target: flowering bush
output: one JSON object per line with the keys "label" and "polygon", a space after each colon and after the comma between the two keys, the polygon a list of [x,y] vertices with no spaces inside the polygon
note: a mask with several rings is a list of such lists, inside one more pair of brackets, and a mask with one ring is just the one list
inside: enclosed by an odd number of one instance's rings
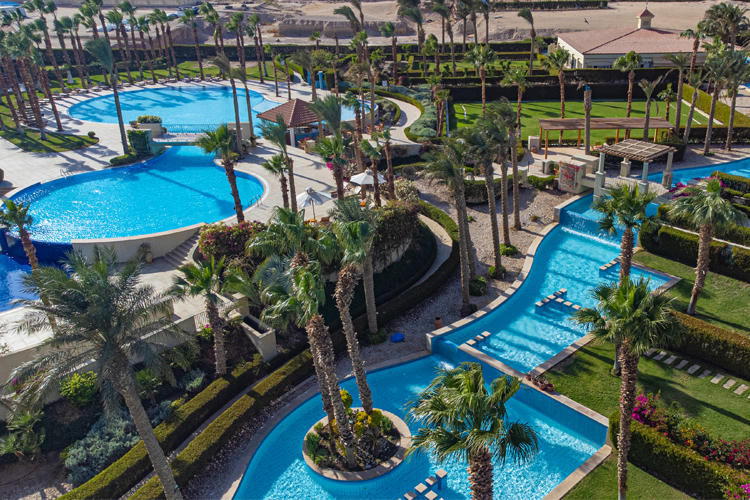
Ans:
{"label": "flowering bush", "polygon": [[750,500],[750,484],[739,485],[731,485],[727,491],[725,497],[726,499],[735,500]]}
{"label": "flowering bush", "polygon": [[259,221],[245,221],[234,225],[229,226],[221,222],[217,224],[206,225],[201,230],[199,242],[199,248],[202,255],[207,258],[212,255],[217,259],[225,258],[226,262],[232,258],[244,255],[247,241],[254,236],[266,229],[266,225]]}
{"label": "flowering bush", "polygon": [[418,204],[419,200],[419,190],[413,182],[406,179],[399,179],[394,182],[394,188],[397,199],[404,201],[411,204]]}

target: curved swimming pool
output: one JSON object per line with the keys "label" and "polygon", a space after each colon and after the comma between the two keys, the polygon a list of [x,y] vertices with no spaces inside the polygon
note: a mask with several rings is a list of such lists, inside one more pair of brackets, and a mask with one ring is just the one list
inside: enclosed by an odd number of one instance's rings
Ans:
{"label": "curved swimming pool", "polygon": [[[78,239],[97,239],[136,236],[167,231],[197,224],[217,222],[235,215],[234,203],[224,169],[214,164],[214,156],[204,154],[197,146],[171,147],[164,154],[144,162],[129,166],[86,173],[29,187],[12,196],[12,200],[31,202],[30,213],[35,221],[29,231],[34,240],[63,243]],[[263,183],[254,176],[236,171],[236,180],[243,208],[248,208],[253,200],[264,193]]]}
{"label": "curved swimming pool", "polygon": [[[750,159],[742,159],[740,160],[693,168],[673,169],[673,186],[679,183],[686,184],[693,179],[709,177],[713,172],[718,171],[731,175],[735,175],[745,177],[750,177]],[[663,175],[662,171],[648,175],[648,179],[655,182],[661,182]]]}

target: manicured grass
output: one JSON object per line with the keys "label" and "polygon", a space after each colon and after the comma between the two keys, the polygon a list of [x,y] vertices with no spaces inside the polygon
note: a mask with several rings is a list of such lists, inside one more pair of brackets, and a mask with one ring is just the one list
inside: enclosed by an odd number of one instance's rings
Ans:
{"label": "manicured grass", "polygon": [[[465,68],[470,69],[474,69],[473,65],[464,61],[456,61],[457,76],[463,76],[462,70]],[[510,68],[513,69],[528,68],[528,61],[510,61]],[[434,71],[434,57],[427,56],[428,64],[428,74]],[[441,61],[441,70],[447,64],[452,67],[451,60]],[[421,63],[421,57],[417,58],[414,60]],[[499,63],[496,63],[494,67],[499,68]],[[538,67],[534,67],[538,70]]]}
{"label": "manicured grass", "polygon": [[[698,300],[697,308],[698,318],[721,327],[732,330],[741,335],[750,336],[750,284],[745,282],[732,279],[709,271],[704,287]],[[695,270],[690,266],[649,253],[645,251],[641,251],[634,256],[634,260],[644,265],[683,278],[670,291],[677,299],[676,309],[684,312],[689,303],[695,278]]]}
{"label": "manicured grass", "polygon": [[[539,118],[560,118],[560,101],[541,101],[527,102],[523,101],[522,106],[522,135],[524,139],[531,135],[539,135]],[[622,101],[594,101],[591,116],[600,118],[625,117],[627,113],[627,103],[625,95]],[[454,106],[459,127],[465,127],[470,125],[481,116],[481,102],[455,102]],[[582,101],[565,101],[565,118],[583,118],[585,114]],[[615,137],[616,130],[591,130],[591,139],[593,143],[604,142],[605,137]],[[633,101],[631,117],[645,117],[645,101]],[[707,124],[707,118],[695,112],[693,120],[697,124]],[[576,140],[578,133],[575,131],[564,132],[564,138]],[[558,143],[559,131],[550,131],[550,142]],[[642,130],[634,130],[630,133],[633,138],[643,138]],[[682,111],[683,118],[682,123],[686,122],[689,106],[683,106]],[[670,120],[674,124],[675,110],[675,104],[671,103]],[[660,101],[658,117],[664,118],[664,103]],[[656,116],[656,106],[652,104],[651,116]],[[649,134],[653,137],[654,130],[652,127]],[[619,136],[624,138],[624,129]],[[466,120],[464,116],[464,107],[466,111]]]}
{"label": "manicured grass", "polygon": [[91,139],[87,136],[79,136],[55,133],[50,131],[50,129],[55,130],[54,119],[49,123],[47,129],[47,141],[41,141],[39,132],[26,129],[23,136],[17,134],[10,110],[7,106],[0,105],[0,119],[2,119],[8,130],[7,132],[0,132],[0,137],[7,140],[25,151],[39,153],[47,153],[67,151],[89,146],[98,142],[98,138]]}
{"label": "manicured grass", "polygon": [[[704,379],[660,362],[644,357],[639,364],[638,386],[649,392],[661,392],[662,401],[668,405],[673,401],[679,402],[690,416],[717,436],[730,440],[745,438],[750,424],[750,400],[709,382],[710,376]],[[607,417],[619,408],[619,395],[621,379],[610,374],[614,359],[614,345],[592,342],[547,373],[548,379],[555,384],[555,390]],[[714,373],[722,370],[695,359],[698,364]],[[732,377],[740,383],[749,383]]]}
{"label": "manicured grass", "polygon": [[[567,500],[592,500],[616,498],[618,489],[617,478],[617,460],[616,449],[602,464],[584,478],[567,494],[563,498]],[[692,498],[629,463],[628,470],[628,490],[627,499],[632,500],[655,499],[664,500],[678,500],[689,499]]]}

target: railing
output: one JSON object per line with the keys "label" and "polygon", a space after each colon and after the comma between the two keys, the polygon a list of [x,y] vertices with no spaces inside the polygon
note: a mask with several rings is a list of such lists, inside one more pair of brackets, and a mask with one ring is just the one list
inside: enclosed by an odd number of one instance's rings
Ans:
{"label": "railing", "polygon": [[214,130],[217,125],[215,124],[161,124],[167,130],[166,134],[169,135],[192,134],[203,134],[207,130]]}
{"label": "railing", "polygon": [[256,194],[250,201],[249,206],[252,206],[256,204],[256,203],[260,205],[261,197],[263,196],[260,194]]}
{"label": "railing", "polygon": [[64,178],[73,177],[73,175],[69,168],[62,169],[61,167],[60,172],[61,176]]}

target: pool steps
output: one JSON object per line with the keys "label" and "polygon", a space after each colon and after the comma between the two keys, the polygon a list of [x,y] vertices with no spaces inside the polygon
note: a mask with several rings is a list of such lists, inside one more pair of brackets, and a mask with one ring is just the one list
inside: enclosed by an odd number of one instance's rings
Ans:
{"label": "pool steps", "polygon": [[432,488],[437,485],[437,489],[442,490],[443,482],[447,476],[447,472],[443,469],[439,469],[434,475],[427,478],[424,482],[417,485],[413,491],[407,492],[401,500],[414,500],[424,498],[428,500],[443,500]]}
{"label": "pool steps", "polygon": [[163,256],[165,260],[176,268],[178,268],[190,262],[190,255],[192,250],[199,240],[200,232],[196,231],[193,235],[178,246],[173,250]]}
{"label": "pool steps", "polygon": [[535,303],[535,312],[539,313],[546,307],[554,306],[557,309],[577,311],[581,309],[581,306],[573,303],[567,299],[567,291],[569,290],[562,288]]}

